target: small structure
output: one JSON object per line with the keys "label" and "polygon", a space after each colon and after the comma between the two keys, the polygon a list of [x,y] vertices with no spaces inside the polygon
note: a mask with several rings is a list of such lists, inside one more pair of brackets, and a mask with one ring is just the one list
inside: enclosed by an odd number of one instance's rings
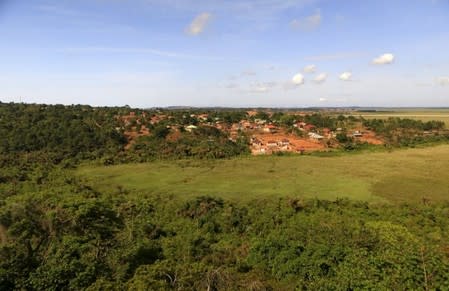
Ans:
{"label": "small structure", "polygon": [[200,114],[202,115],[198,115],[198,119],[199,119],[204,122],[205,121],[208,119],[208,114]]}
{"label": "small structure", "polygon": [[249,129],[254,129],[254,125],[251,122],[247,121],[242,121],[241,124],[242,125],[244,129],[251,130]]}
{"label": "small structure", "polygon": [[316,129],[316,126],[315,126],[311,124],[306,124],[303,128],[307,131],[312,131]]}
{"label": "small structure", "polygon": [[308,134],[311,139],[318,140],[323,140],[324,138],[324,137],[316,133],[311,132]]}
{"label": "small structure", "polygon": [[275,133],[277,131],[277,127],[271,124],[267,125],[263,128],[263,130],[264,132],[269,133]]}
{"label": "small structure", "polygon": [[255,138],[251,138],[251,144],[254,146],[259,146],[259,147],[263,145],[262,141],[257,138],[253,137]]}
{"label": "small structure", "polygon": [[279,142],[279,146],[283,147],[287,147],[291,144],[290,143],[288,139],[283,139]]}
{"label": "small structure", "polygon": [[186,131],[191,132],[196,129],[197,129],[197,126],[193,125],[188,125],[190,126],[186,126],[185,129]]}
{"label": "small structure", "polygon": [[353,137],[359,138],[363,136],[361,132],[357,130],[358,131],[354,131],[352,135],[353,135]]}
{"label": "small structure", "polygon": [[256,119],[254,120],[256,124],[260,125],[264,125],[266,122],[266,120],[260,119]]}
{"label": "small structure", "polygon": [[276,141],[273,141],[271,140],[267,142],[267,146],[271,148],[276,147],[278,146]]}
{"label": "small structure", "polygon": [[304,122],[298,122],[294,124],[294,128],[295,127],[299,129],[304,129],[304,126],[307,124]]}

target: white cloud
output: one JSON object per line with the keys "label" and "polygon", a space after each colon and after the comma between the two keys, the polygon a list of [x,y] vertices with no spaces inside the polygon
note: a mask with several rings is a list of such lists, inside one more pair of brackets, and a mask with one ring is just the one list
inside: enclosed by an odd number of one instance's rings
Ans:
{"label": "white cloud", "polygon": [[319,74],[314,78],[314,82],[318,83],[319,84],[325,82],[327,78],[327,74],[325,73],[321,73]]}
{"label": "white cloud", "polygon": [[449,76],[442,76],[440,77],[439,77],[436,79],[437,83],[438,84],[442,86],[444,86],[449,85]]}
{"label": "white cloud", "polygon": [[317,28],[321,25],[322,19],[321,14],[319,10],[317,10],[315,14],[305,17],[301,19],[295,19],[291,21],[290,25],[295,29],[305,30],[308,31],[313,30]]}
{"label": "white cloud", "polygon": [[329,99],[326,98],[319,98],[319,102],[325,102]]}
{"label": "white cloud", "polygon": [[352,75],[352,73],[350,72],[342,72],[344,73],[340,74],[339,79],[343,81],[351,81]]}
{"label": "white cloud", "polygon": [[196,16],[189,26],[187,27],[186,32],[190,35],[196,36],[197,35],[201,34],[206,29],[212,18],[212,14],[206,12],[200,14]]}
{"label": "white cloud", "polygon": [[381,55],[378,57],[372,60],[372,63],[378,65],[390,64],[393,63],[395,58],[393,54],[389,53],[384,53],[386,54]]}
{"label": "white cloud", "polygon": [[314,73],[316,70],[316,66],[312,64],[310,65],[309,65],[305,67],[304,67],[303,71],[306,73]]}
{"label": "white cloud", "polygon": [[298,73],[299,74],[294,75],[292,79],[292,83],[297,86],[304,84],[304,76],[302,74]]}

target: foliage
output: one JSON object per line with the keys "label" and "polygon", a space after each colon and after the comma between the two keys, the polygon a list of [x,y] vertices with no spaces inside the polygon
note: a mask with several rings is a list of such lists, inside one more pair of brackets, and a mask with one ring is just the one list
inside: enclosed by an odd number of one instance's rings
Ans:
{"label": "foliage", "polygon": [[0,222],[3,230],[0,251],[0,284],[2,290],[24,289],[39,290],[94,290],[107,289],[152,290],[207,289],[222,290],[247,289],[252,285],[256,290],[277,289],[445,289],[449,287],[449,260],[444,250],[447,246],[449,204],[390,206],[340,200],[330,201],[286,198],[251,201],[237,204],[217,198],[205,196],[184,201],[156,195],[144,196],[131,193],[119,196],[99,193],[92,198],[92,190],[77,190],[83,181],[77,181],[60,196],[41,193],[25,193],[9,198],[0,208]]}
{"label": "foliage", "polygon": [[[441,172],[448,167],[444,159],[447,148],[437,148],[430,152],[395,153],[395,158],[388,158],[389,152],[375,157],[383,162],[370,168],[362,155],[348,157],[267,157],[256,160],[247,158],[211,161],[218,158],[228,158],[248,153],[248,139],[241,133],[233,140],[225,133],[212,126],[213,121],[229,125],[248,118],[244,110],[208,110],[207,120],[201,123],[198,110],[132,110],[128,107],[114,108],[94,108],[86,106],[0,104],[0,286],[0,290],[346,290],[364,289],[379,290],[449,290],[449,205],[446,201],[447,180]],[[444,126],[438,122],[421,122],[397,119],[367,121],[343,115],[336,117],[316,113],[299,116],[278,112],[271,115],[260,110],[254,117],[288,127],[301,120],[321,128],[333,128],[362,122],[383,135],[393,144],[411,146],[421,142],[447,140],[439,132]],[[150,129],[150,135],[138,138],[129,150],[123,150],[127,142],[125,131],[142,129],[143,125]],[[111,164],[135,161],[152,163],[102,167],[106,174],[102,177],[92,163]],[[424,176],[422,169],[422,160],[432,162],[431,176]],[[367,202],[334,198],[349,195],[358,199],[378,199]],[[339,135],[339,141],[361,149],[363,144],[352,143]],[[425,139],[422,131],[435,131],[439,134]],[[198,125],[191,133],[184,130],[186,125]],[[75,170],[82,163],[92,171]],[[159,123],[152,123],[151,118],[165,116]],[[155,159],[182,159],[163,163]],[[398,163],[405,169],[398,178]],[[391,203],[406,200],[407,204]],[[312,199],[318,195],[326,199]]]}

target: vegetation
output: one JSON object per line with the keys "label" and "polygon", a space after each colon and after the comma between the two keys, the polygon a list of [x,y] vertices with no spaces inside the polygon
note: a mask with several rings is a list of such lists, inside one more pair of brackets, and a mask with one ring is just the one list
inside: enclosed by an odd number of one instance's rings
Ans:
{"label": "vegetation", "polygon": [[190,132],[181,130],[177,136],[170,140],[166,138],[171,131],[165,126],[159,126],[154,129],[152,136],[140,138],[136,144],[134,144],[132,149],[133,155],[127,154],[126,157],[130,160],[141,162],[157,159],[180,158],[185,158],[192,157],[204,159],[213,159],[226,158],[249,153],[247,138],[242,135],[235,141],[230,141],[227,135],[214,127],[208,126],[201,126]]}
{"label": "vegetation", "polygon": [[104,192],[110,192],[120,187],[131,192],[141,192],[163,194],[171,194],[180,199],[193,198],[198,195],[211,195],[236,202],[252,200],[258,198],[273,198],[297,195],[307,199],[321,199],[332,200],[343,198],[379,203],[421,203],[423,197],[433,202],[445,201],[449,196],[448,179],[449,145],[402,150],[369,152],[338,153],[319,156],[307,155],[252,157],[215,161],[182,160],[178,161],[159,161],[150,163],[121,165],[105,167],[90,163],[75,170],[78,176],[88,180],[95,189]]}
{"label": "vegetation", "polygon": [[91,189],[81,180],[72,179],[61,196],[59,189],[8,198],[0,208],[0,222],[2,226],[0,256],[0,289],[55,290],[59,289],[78,290],[150,290],[229,290],[244,289],[261,290],[322,289],[343,290],[366,289],[449,289],[449,265],[447,254],[449,204],[387,206],[341,200],[305,200],[295,197],[251,201],[247,203],[233,203],[213,197],[198,197],[184,201],[165,195],[147,195],[119,192],[103,194]]}
{"label": "vegetation", "polygon": [[[428,131],[439,131],[431,138],[445,138],[441,124],[412,122],[407,120],[367,121],[360,118],[311,113],[301,117],[281,112],[271,115],[261,111],[252,117],[240,110],[210,110],[202,120],[196,110],[136,110],[128,108],[95,108],[84,106],[0,104],[0,133],[3,138],[0,144],[0,290],[366,290],[449,290],[449,258],[448,145],[402,150],[391,148],[370,148],[351,154],[341,151],[318,155],[288,155],[264,157],[248,157],[247,137],[241,131],[233,137],[211,125],[215,122],[228,126],[245,118],[266,118],[271,122],[289,128],[299,120],[316,124],[317,128],[357,125],[363,122],[386,136],[410,137]],[[338,137],[341,143],[352,145],[354,140],[344,133]],[[145,127],[150,133],[130,140],[130,135],[140,132]]]}

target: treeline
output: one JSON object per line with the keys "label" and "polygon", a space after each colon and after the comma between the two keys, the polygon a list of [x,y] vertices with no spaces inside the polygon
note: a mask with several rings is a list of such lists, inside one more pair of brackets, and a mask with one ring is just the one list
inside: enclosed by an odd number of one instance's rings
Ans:
{"label": "treeline", "polygon": [[448,236],[449,232],[449,204],[388,206],[343,200],[329,201],[286,198],[259,200],[238,204],[211,197],[200,197],[192,199],[175,199],[166,193],[160,196],[141,193],[129,193],[123,188],[111,193],[100,193],[84,181],[59,173],[61,179],[48,190],[14,196],[0,202],[0,290],[275,290],[447,290],[449,286]]}
{"label": "treeline", "polygon": [[[46,164],[53,165],[63,163],[73,166],[84,160],[93,160],[102,159],[107,163],[139,161],[146,161],[158,158],[224,158],[248,153],[248,147],[243,136],[235,142],[230,141],[228,136],[223,132],[211,127],[201,127],[192,134],[184,132],[184,125],[198,124],[198,119],[191,117],[191,113],[187,111],[147,110],[132,109],[128,107],[94,107],[82,105],[54,105],[32,104],[0,103],[0,163],[4,167],[0,172],[0,181],[5,180],[11,181],[15,179],[22,180],[26,173],[26,168],[33,168],[34,160],[39,159],[39,164]],[[126,130],[138,131],[142,125],[146,125],[150,131],[150,137],[140,139],[131,149],[125,150],[128,140],[125,134]],[[247,112],[211,112],[211,120],[216,118],[231,122],[244,116]],[[170,117],[155,124],[150,122],[151,118],[159,114]],[[122,117],[128,116],[132,111],[136,117],[128,124],[124,124]],[[170,140],[165,137],[179,129],[181,133],[179,138]]]}
{"label": "treeline", "polygon": [[442,142],[449,142],[449,132],[445,130],[446,127],[444,122],[435,120],[424,122],[420,120],[408,119],[407,118],[403,119],[395,117],[391,117],[387,119],[364,119],[362,124],[384,138],[388,145],[393,146],[413,147],[418,145]]}
{"label": "treeline", "polygon": [[420,120],[408,119],[407,118],[403,119],[395,117],[391,117],[387,119],[363,119],[363,125],[373,130],[378,133],[388,134],[392,131],[397,130],[419,130],[424,131],[441,130],[445,128],[445,123],[442,121],[431,120],[431,121],[424,122]]}
{"label": "treeline", "polygon": [[115,117],[120,111],[114,108],[93,108],[89,106],[37,105],[30,105],[9,103],[9,104],[0,103],[0,134],[2,138],[0,144],[0,153],[4,154],[13,153],[26,153],[36,151],[49,152],[61,154],[61,158],[82,156],[84,158],[90,157],[94,158],[105,154],[119,151],[126,142],[124,136],[116,130],[117,122]]}
{"label": "treeline", "polygon": [[150,161],[156,159],[177,159],[188,158],[213,159],[228,158],[249,153],[248,140],[245,135],[239,135],[235,140],[231,141],[228,135],[214,127],[208,126],[199,126],[190,132],[186,131],[182,126],[178,128],[174,131],[162,124],[153,128],[153,133],[149,136],[139,138],[126,155],[114,157],[106,161],[112,163],[123,158],[127,161],[142,162]]}

